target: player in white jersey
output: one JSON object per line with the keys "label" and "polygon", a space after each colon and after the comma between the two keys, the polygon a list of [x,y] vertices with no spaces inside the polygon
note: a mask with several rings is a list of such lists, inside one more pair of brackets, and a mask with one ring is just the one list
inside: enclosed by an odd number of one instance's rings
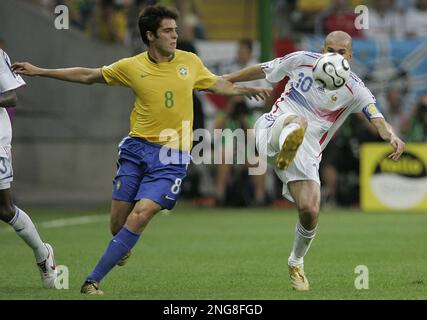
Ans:
{"label": "player in white jersey", "polygon": [[[261,116],[255,124],[256,144],[260,155],[274,161],[276,173],[283,183],[283,195],[295,203],[299,213],[299,221],[296,227],[293,249],[288,259],[288,265],[293,289],[301,291],[309,290],[309,284],[303,268],[303,260],[315,235],[320,207],[320,190],[319,167],[322,152],[336,131],[351,113],[363,112],[384,140],[389,142],[394,149],[389,158],[397,161],[404,149],[404,142],[400,140],[375,106],[376,100],[360,79],[353,72],[347,84],[334,92],[320,88],[313,79],[312,68],[320,54],[311,52],[301,51],[268,62],[249,67],[225,76],[230,82],[237,82],[265,78],[274,84],[289,76],[289,80],[283,93],[273,106],[271,111]],[[352,57],[352,39],[346,32],[334,31],[326,37],[323,49],[324,53],[333,52],[340,54],[350,62]]]}
{"label": "player in white jersey", "polygon": [[[15,231],[26,243],[33,251],[35,256],[37,265],[41,274],[43,287],[48,288],[53,288],[55,284],[56,274],[56,267],[52,248],[48,243],[43,243],[32,221],[26,213],[13,204],[10,188],[13,177],[11,150],[12,130],[10,120],[5,107],[15,107],[17,100],[15,89],[25,85],[23,79],[12,71],[9,57],[4,51],[0,49],[0,220],[10,224]],[[1,259],[7,261],[6,256]]]}

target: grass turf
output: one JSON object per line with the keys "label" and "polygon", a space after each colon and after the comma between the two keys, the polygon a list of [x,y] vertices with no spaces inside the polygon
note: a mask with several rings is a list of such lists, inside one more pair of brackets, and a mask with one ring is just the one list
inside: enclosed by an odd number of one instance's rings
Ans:
{"label": "grass turf", "polygon": [[[292,246],[297,215],[295,210],[251,209],[198,209],[181,205],[169,214],[160,214],[154,218],[142,236],[126,266],[115,268],[100,284],[106,294],[102,298],[79,294],[80,285],[85,277],[94,267],[110,239],[107,210],[28,210],[39,229],[43,239],[53,245],[57,264],[67,266],[69,270],[69,290],[50,290],[42,289],[32,253],[20,239],[3,224],[0,228],[1,257],[0,266],[0,299],[240,299],[427,299],[427,249],[426,214],[394,213],[362,213],[356,210],[322,211],[317,235],[305,260],[305,269],[311,284],[311,291],[302,293],[291,291],[287,267],[287,258]],[[105,213],[97,222],[50,228],[43,222],[52,220],[72,218]],[[366,265],[369,270],[369,290],[356,290],[354,284],[357,275],[354,271],[357,265]]]}

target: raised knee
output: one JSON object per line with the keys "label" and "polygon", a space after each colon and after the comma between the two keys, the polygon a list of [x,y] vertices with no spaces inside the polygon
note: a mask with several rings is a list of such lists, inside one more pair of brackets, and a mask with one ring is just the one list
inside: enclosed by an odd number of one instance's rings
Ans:
{"label": "raised knee", "polygon": [[11,221],[15,215],[15,207],[12,205],[5,204],[1,204],[0,207],[0,220],[7,222]]}

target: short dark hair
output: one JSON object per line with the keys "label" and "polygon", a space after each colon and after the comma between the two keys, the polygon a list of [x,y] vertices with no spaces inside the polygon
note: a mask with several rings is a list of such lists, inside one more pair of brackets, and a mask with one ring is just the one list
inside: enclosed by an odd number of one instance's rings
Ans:
{"label": "short dark hair", "polygon": [[146,34],[147,31],[151,31],[153,34],[157,35],[157,30],[159,29],[161,21],[166,18],[176,20],[178,19],[178,12],[172,9],[159,5],[150,5],[145,8],[140,14],[138,20],[138,24],[142,40],[148,47],[149,41]]}

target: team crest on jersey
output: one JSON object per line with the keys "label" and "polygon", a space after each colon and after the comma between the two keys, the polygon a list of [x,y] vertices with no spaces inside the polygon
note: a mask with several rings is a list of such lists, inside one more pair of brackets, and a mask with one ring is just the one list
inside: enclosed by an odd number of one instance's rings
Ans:
{"label": "team crest on jersey", "polygon": [[177,68],[177,70],[179,78],[184,79],[186,79],[187,78],[189,74],[189,70],[187,66],[183,65],[179,65]]}

